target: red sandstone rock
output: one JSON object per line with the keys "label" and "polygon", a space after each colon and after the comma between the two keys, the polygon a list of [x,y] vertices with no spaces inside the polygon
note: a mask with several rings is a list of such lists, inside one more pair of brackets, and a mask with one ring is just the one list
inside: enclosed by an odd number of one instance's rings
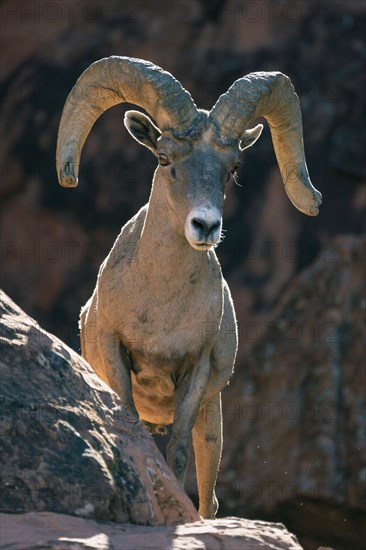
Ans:
{"label": "red sandstone rock", "polygon": [[45,513],[30,513],[17,515],[1,514],[2,536],[2,543],[7,550],[57,550],[69,548],[75,550],[90,549],[107,550],[113,548],[127,550],[171,550],[192,550],[206,548],[210,550],[302,550],[296,539],[282,524],[246,520],[232,517],[215,520],[210,520],[171,527],[142,527],[123,524],[115,525],[77,518],[59,514]]}
{"label": "red sandstone rock", "polygon": [[298,536],[313,536],[315,540],[333,544],[337,548],[363,549],[364,545],[364,494],[366,443],[364,424],[366,409],[364,354],[365,335],[363,321],[365,298],[365,238],[342,237],[335,240],[331,248],[323,253],[316,262],[298,276],[285,292],[262,339],[236,368],[236,372],[225,394],[224,409],[224,445],[222,467],[217,490],[220,505],[227,513],[233,510],[241,515],[266,514],[268,518],[280,515],[288,528],[295,529]]}
{"label": "red sandstone rock", "polygon": [[[306,152],[310,174],[325,197],[319,218],[310,220],[293,210],[281,186],[267,128],[259,142],[245,154],[240,176],[241,188],[233,186],[227,196],[225,221],[226,237],[217,250],[233,295],[239,321],[240,345],[236,372],[248,367],[245,353],[273,319],[272,307],[297,271],[310,263],[324,245],[330,260],[335,237],[340,233],[364,233],[364,211],[366,202],[363,112],[364,98],[364,31],[365,3],[357,1],[339,2],[255,2],[187,0],[183,2],[114,2],[68,3],[63,0],[31,3],[21,0],[2,3],[1,126],[2,141],[0,207],[2,242],[1,253],[3,288],[25,309],[74,348],[79,349],[77,320],[81,304],[89,297],[99,268],[122,224],[147,200],[154,162],[149,152],[130,139],[122,124],[124,107],[117,107],[97,121],[98,127],[89,137],[83,152],[80,187],[72,192],[57,186],[54,159],[58,123],[65,97],[81,71],[98,58],[113,54],[147,58],[172,72],[188,88],[199,106],[210,108],[217,97],[238,77],[255,70],[281,70],[290,75],[299,93],[303,115]],[[245,428],[225,433],[224,461],[221,470],[224,475],[221,504],[256,500],[256,487],[246,485],[262,477],[258,463],[254,479],[244,475],[248,462],[258,462],[257,448],[241,451],[238,439],[246,432],[251,437],[256,410],[243,372],[238,390],[243,389]],[[327,397],[322,409],[310,409],[310,419],[317,415],[330,426],[321,444],[331,463],[357,472],[358,454],[353,431],[346,437],[347,447],[332,442],[344,428],[332,430],[333,403]],[[334,478],[344,501],[343,514],[336,525],[349,524],[348,501],[358,502],[360,484],[356,475],[337,477],[338,467],[332,466],[332,475],[319,485],[331,492]],[[333,526],[319,521],[319,506],[305,501],[293,523],[307,533],[321,526],[327,533]],[[357,396],[352,365],[342,387],[348,403]],[[320,339],[331,338],[335,321],[330,311],[320,322],[328,332],[318,334]],[[242,473],[238,475],[225,458],[226,450],[242,453],[237,458]],[[363,339],[356,339],[348,354],[348,365],[359,354]],[[350,425],[357,402],[342,411],[342,420]],[[265,491],[287,486],[275,473]],[[285,438],[276,451],[298,456]],[[305,508],[316,513],[304,528],[300,521]],[[306,456],[300,457],[302,485],[307,476]],[[309,437],[307,431],[298,431],[302,450]],[[280,397],[286,399],[281,378],[282,370],[278,377]],[[278,403],[275,385],[272,381],[270,398]],[[230,497],[236,482],[240,498]],[[306,363],[315,358],[312,351],[305,353]],[[318,397],[314,384],[311,399],[317,404]],[[225,410],[231,406],[231,393],[229,389]],[[298,392],[307,391],[306,379]],[[269,414],[269,405],[264,405],[263,414]],[[286,411],[295,414],[295,407]]]}
{"label": "red sandstone rock", "polygon": [[324,244],[331,242],[336,234],[364,232],[365,187],[362,183],[366,173],[363,137],[363,82],[364,2],[310,2],[306,0],[250,3],[236,0],[123,2],[68,3],[63,0],[30,4],[25,0],[1,5],[2,26],[1,103],[0,131],[2,136],[0,204],[2,225],[2,270],[4,290],[48,329],[78,350],[77,320],[81,305],[89,298],[100,266],[122,225],[147,201],[155,162],[152,154],[132,140],[122,123],[125,107],[118,106],[103,115],[86,142],[81,160],[79,189],[62,189],[57,185],[54,161],[58,123],[66,97],[78,76],[92,61],[114,54],[145,58],[172,72],[190,92],[200,107],[211,108],[216,99],[238,78],[251,71],[280,70],[290,75],[299,94],[303,113],[304,138],[309,170],[315,185],[325,195],[320,216],[311,220],[294,210],[284,193],[267,127],[258,143],[244,154],[240,176],[240,187],[229,185],[224,223],[225,239],[217,250],[233,295],[241,330],[239,360],[243,359],[253,336],[250,323],[265,322],[275,301],[298,269],[310,263]]}
{"label": "red sandstone rock", "polygon": [[1,447],[1,511],[14,513],[34,511],[60,512],[83,517],[147,525],[172,524],[198,520],[198,513],[169,469],[150,436],[140,422],[132,424],[117,397],[95,374],[89,364],[54,336],[43,330],[0,290],[0,347],[1,393],[0,437]]}

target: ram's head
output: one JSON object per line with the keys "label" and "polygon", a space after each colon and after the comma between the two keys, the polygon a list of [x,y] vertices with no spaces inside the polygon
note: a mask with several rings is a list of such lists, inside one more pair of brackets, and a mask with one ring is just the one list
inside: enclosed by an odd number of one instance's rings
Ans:
{"label": "ram's head", "polygon": [[154,191],[167,212],[167,218],[177,231],[197,250],[206,250],[218,242],[221,234],[223,205],[226,185],[237,168],[241,151],[255,142],[261,134],[262,125],[249,128],[256,118],[265,117],[269,124],[276,156],[287,195],[298,210],[310,216],[317,215],[322,196],[313,186],[309,177],[304,154],[301,114],[298,98],[289,78],[280,72],[264,72],[252,73],[236,81],[227,92],[220,97],[210,112],[197,109],[190,95],[173,76],[149,62],[125,57],[109,57],[93,63],[81,76],[67,98],[60,125],[57,148],[57,169],[60,184],[66,187],[76,187],[81,150],[95,120],[106,110],[119,103],[128,102],[144,108],[153,119],[138,111],[127,111],[124,122],[132,136],[156,155],[159,163],[154,180]]}

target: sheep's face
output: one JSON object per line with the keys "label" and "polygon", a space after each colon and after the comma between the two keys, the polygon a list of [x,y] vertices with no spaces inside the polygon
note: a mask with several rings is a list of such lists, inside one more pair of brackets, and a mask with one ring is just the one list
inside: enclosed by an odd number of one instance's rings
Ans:
{"label": "sheep's face", "polygon": [[230,181],[238,170],[242,143],[231,146],[224,146],[217,142],[211,127],[207,127],[196,139],[176,139],[171,131],[161,132],[150,119],[141,113],[133,111],[126,114],[125,122],[126,126],[135,139],[152,150],[159,160],[154,183],[173,224],[177,232],[186,238],[190,245],[196,250],[205,251],[216,245],[220,241],[222,226],[222,215],[226,189]]}
{"label": "sheep's face", "polygon": [[157,173],[161,181],[161,190],[177,231],[184,235],[188,242],[194,249],[204,251],[216,245],[220,241],[222,226],[222,215],[226,188],[233,174],[238,169],[239,155],[240,151],[227,148],[220,150],[214,147],[202,137],[193,141],[175,140],[170,133],[166,132],[158,139],[157,148],[157,155],[159,162]]}

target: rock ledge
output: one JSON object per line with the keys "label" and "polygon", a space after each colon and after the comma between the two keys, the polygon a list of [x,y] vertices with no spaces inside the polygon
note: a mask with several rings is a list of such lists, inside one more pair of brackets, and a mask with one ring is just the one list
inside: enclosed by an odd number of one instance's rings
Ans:
{"label": "rock ledge", "polygon": [[120,548],[124,550],[169,550],[174,547],[174,550],[192,550],[206,548],[210,550],[267,550],[302,550],[294,535],[290,534],[282,524],[247,520],[233,517],[189,523],[184,525],[161,527],[147,527],[106,523],[63,515],[44,512],[15,515],[1,514],[3,550],[57,550],[70,548],[74,550],[89,549],[107,550],[113,548]]}

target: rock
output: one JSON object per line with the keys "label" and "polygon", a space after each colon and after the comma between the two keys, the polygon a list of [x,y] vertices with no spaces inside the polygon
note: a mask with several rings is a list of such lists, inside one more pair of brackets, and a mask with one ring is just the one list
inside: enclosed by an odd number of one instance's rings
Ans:
{"label": "rock", "polygon": [[221,509],[227,513],[234,511],[241,516],[279,518],[301,538],[313,539],[313,544],[307,543],[307,548],[328,544],[337,548],[364,549],[364,515],[366,509],[364,499],[366,436],[364,425],[366,410],[363,312],[365,304],[365,238],[348,236],[336,239],[317,261],[297,277],[283,295],[273,319],[265,327],[262,339],[251,351],[242,365],[238,365],[229,387],[225,392],[223,461],[217,491]]}
{"label": "rock", "polygon": [[[0,290],[1,414],[0,418],[1,466],[1,545],[8,550],[80,548],[167,549],[173,546],[178,549],[207,547],[237,550],[238,546],[251,550],[266,548],[282,550],[302,550],[294,535],[290,534],[283,525],[235,518],[226,518],[215,521],[199,521],[198,514],[170,471],[149,434],[139,422],[132,422],[114,394],[93,372],[90,365],[58,339],[44,331]],[[144,525],[140,528],[127,523]]]}
{"label": "rock", "polygon": [[251,521],[232,517],[215,520],[209,520],[172,527],[145,527],[126,525],[116,525],[45,512],[14,515],[1,514],[2,538],[3,550],[58,550],[69,548],[74,550],[91,549],[106,550],[112,548],[127,550],[170,550],[173,546],[175,550],[192,550],[206,548],[212,550],[237,550],[241,548],[247,550],[302,550],[296,539],[280,523],[270,523],[259,521]]}
{"label": "rock", "polygon": [[104,520],[148,525],[175,524],[199,519],[198,513],[169,469],[150,436],[141,423],[132,422],[116,396],[96,375],[89,364],[54,336],[43,330],[2,292],[0,292],[0,337],[1,405],[0,427],[1,455],[1,511],[14,513],[47,511]]}

